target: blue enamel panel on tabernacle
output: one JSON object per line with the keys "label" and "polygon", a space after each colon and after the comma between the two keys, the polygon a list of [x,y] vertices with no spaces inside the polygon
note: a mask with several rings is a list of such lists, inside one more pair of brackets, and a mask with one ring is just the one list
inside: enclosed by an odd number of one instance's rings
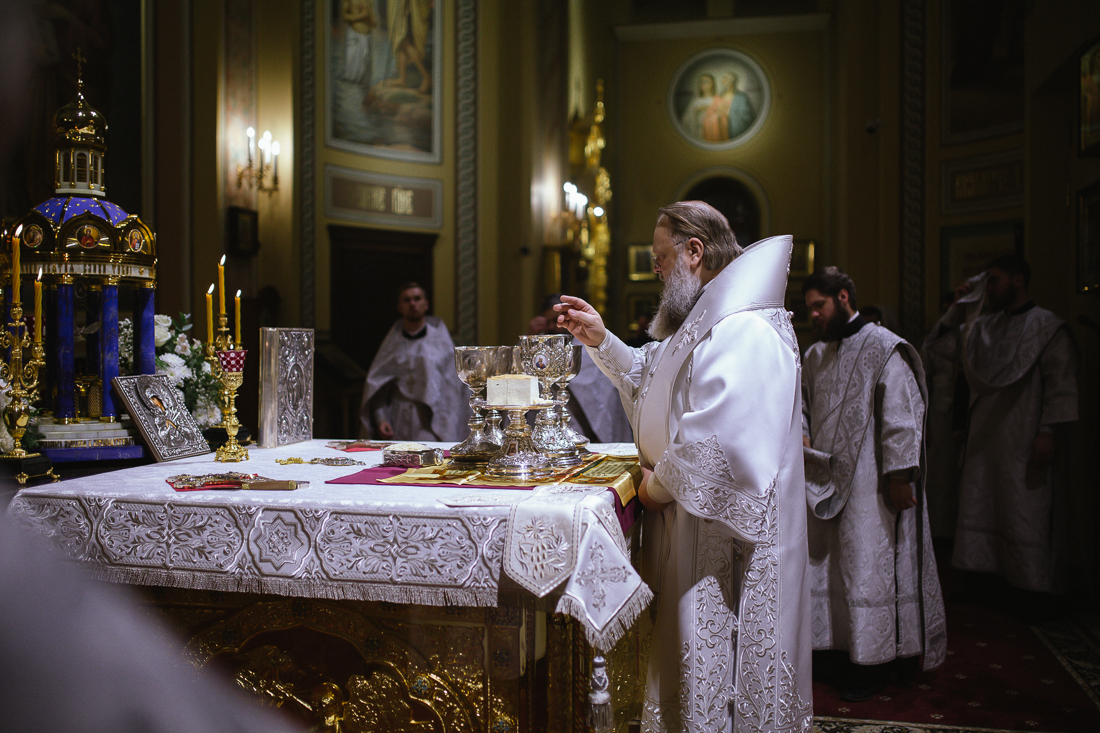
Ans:
{"label": "blue enamel panel on tabernacle", "polygon": [[115,417],[118,413],[115,404],[115,398],[111,388],[112,380],[119,375],[118,354],[119,350],[118,337],[118,285],[103,285],[100,309],[100,363],[99,374],[103,388],[103,409],[102,413],[104,417]]}
{"label": "blue enamel panel on tabernacle", "polygon": [[72,284],[60,283],[57,288],[57,316],[58,346],[54,357],[57,361],[58,381],[56,416],[60,418],[71,418],[75,416],[74,322],[74,293]]}
{"label": "blue enamel panel on tabernacle", "polygon": [[110,202],[91,197],[55,197],[47,200],[34,209],[55,224],[66,222],[75,217],[86,213],[90,213],[103,219],[116,227],[129,215],[117,205]]}

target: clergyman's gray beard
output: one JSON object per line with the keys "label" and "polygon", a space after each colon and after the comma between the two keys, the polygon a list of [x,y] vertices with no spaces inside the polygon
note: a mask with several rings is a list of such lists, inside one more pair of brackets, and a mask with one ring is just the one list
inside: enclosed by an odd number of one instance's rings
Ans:
{"label": "clergyman's gray beard", "polygon": [[672,336],[687,318],[702,292],[702,285],[698,279],[692,276],[684,260],[678,257],[675,265],[669,274],[662,293],[657,311],[647,331],[650,336],[659,341]]}

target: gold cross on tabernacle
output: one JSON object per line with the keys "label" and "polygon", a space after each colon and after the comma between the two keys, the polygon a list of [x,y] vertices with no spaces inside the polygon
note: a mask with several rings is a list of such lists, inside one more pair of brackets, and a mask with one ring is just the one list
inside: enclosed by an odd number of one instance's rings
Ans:
{"label": "gold cross on tabernacle", "polygon": [[79,46],[73,56],[77,63],[77,76],[78,80],[81,80],[82,72],[82,66],[87,60],[82,54],[80,47]]}

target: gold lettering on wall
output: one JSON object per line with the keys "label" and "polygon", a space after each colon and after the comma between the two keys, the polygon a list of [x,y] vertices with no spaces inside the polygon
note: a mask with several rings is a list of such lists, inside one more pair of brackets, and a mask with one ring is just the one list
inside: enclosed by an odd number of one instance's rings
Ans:
{"label": "gold lettering on wall", "polygon": [[384,186],[365,185],[359,188],[360,198],[359,208],[371,211],[386,212],[386,190]]}
{"label": "gold lettering on wall", "polygon": [[344,218],[361,221],[391,223],[402,227],[435,228],[442,225],[441,201],[443,185],[435,180],[383,175],[328,166],[326,170],[326,213],[333,218]]}
{"label": "gold lettering on wall", "polygon": [[392,209],[393,213],[401,215],[412,215],[414,211],[414,191],[407,189],[394,188],[392,191]]}
{"label": "gold lettering on wall", "polygon": [[964,211],[991,208],[1018,206],[1022,203],[1024,184],[1024,169],[1023,156],[1006,161],[981,161],[967,165],[968,161],[950,164],[948,168],[944,191],[944,207],[946,214],[957,214]]}

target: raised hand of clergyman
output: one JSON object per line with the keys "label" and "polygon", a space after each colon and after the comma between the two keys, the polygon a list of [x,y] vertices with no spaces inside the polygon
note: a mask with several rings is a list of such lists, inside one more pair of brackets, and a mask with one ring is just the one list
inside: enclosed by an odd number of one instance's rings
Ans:
{"label": "raised hand of clergyman", "polygon": [[606,335],[606,330],[602,318],[594,308],[582,299],[563,295],[560,303],[555,305],[554,309],[558,312],[558,323],[566,329],[583,343],[593,347],[599,346],[603,341]]}

